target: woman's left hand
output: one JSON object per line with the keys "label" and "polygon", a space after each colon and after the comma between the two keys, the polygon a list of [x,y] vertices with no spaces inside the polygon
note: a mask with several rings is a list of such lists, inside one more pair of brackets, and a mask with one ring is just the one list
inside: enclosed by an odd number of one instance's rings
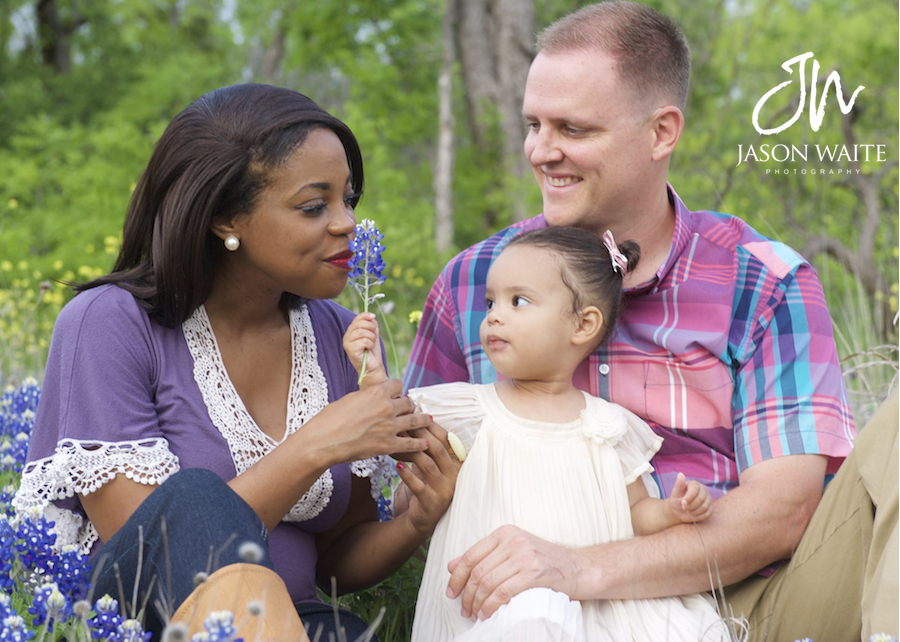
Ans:
{"label": "woman's left hand", "polygon": [[437,424],[432,423],[429,427],[410,432],[410,436],[430,441],[427,451],[403,455],[411,463],[397,462],[398,475],[411,493],[408,510],[404,514],[418,533],[428,536],[432,533],[437,523],[446,511],[453,497],[457,477],[461,464],[450,456],[445,446],[447,442],[446,431]]}

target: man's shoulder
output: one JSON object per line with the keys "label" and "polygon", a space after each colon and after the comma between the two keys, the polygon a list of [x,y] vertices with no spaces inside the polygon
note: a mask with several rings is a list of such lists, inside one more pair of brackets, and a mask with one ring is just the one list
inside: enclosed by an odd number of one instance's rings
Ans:
{"label": "man's shoulder", "polygon": [[448,285],[456,285],[460,280],[462,272],[468,274],[479,273],[486,269],[512,238],[526,231],[548,227],[542,214],[532,218],[517,222],[502,229],[483,240],[472,245],[460,252],[449,261],[442,272],[443,279]]}
{"label": "man's shoulder", "polygon": [[763,268],[777,278],[783,278],[801,266],[808,263],[797,251],[782,241],[765,236],[740,217],[712,210],[692,211],[691,229],[693,233],[699,236],[710,248],[717,248],[725,253],[737,255],[739,259],[756,264]]}

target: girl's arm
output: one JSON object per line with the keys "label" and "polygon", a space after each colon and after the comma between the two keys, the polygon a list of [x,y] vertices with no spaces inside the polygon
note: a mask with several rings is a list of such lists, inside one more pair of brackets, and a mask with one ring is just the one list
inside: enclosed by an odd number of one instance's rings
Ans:
{"label": "girl's arm", "polygon": [[432,533],[438,521],[448,507],[453,495],[459,464],[450,458],[438,434],[444,431],[434,424],[429,429],[416,431],[416,437],[428,439],[430,446],[424,453],[416,453],[409,458],[419,472],[402,462],[397,463],[398,472],[404,484],[412,492],[408,510],[386,522],[378,522],[376,505],[370,494],[370,482],[366,479],[353,476],[350,503],[344,516],[335,527],[318,535],[316,541],[318,553],[317,572],[319,586],[330,593],[330,577],[336,577],[338,594],[364,589],[386,577],[400,567]]}
{"label": "girl's arm", "polygon": [[708,519],[712,512],[712,500],[706,487],[694,480],[687,481],[682,473],[678,473],[672,492],[667,499],[650,498],[641,478],[627,486],[633,529],[636,535],[648,535],[659,532],[678,524],[698,522]]}

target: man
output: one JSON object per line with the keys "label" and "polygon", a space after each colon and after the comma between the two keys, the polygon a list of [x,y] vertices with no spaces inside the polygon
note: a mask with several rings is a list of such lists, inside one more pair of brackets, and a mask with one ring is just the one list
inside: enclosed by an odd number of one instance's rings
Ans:
{"label": "man", "polygon": [[[653,462],[661,492],[667,495],[679,470],[706,484],[717,499],[711,520],[654,535],[578,549],[564,549],[510,526],[497,530],[451,564],[448,597],[460,597],[463,615],[488,616],[517,593],[535,586],[553,587],[575,599],[636,598],[685,594],[724,586],[735,615],[749,618],[754,639],[852,640],[869,628],[897,632],[896,551],[897,492],[896,399],[877,429],[894,441],[875,445],[877,480],[852,458],[817,513],[824,485],[851,450],[855,435],[821,286],[811,266],[788,247],[763,237],[737,218],[706,211],[690,211],[667,182],[668,163],[682,133],[690,72],[690,52],[682,33],[669,19],[642,5],[620,1],[587,6],[542,32],[526,84],[523,113],[529,127],[524,147],[543,195],[544,214],[497,233],[454,258],[438,278],[426,302],[405,380],[407,388],[452,381],[493,382],[497,376],[479,345],[478,328],[485,313],[484,288],[488,266],[511,238],[522,231],[548,225],[572,225],[638,242],[643,252],[637,268],[625,279],[626,299],[619,325],[610,343],[587,358],[574,378],[578,387],[621,404],[645,419],[666,441]],[[872,596],[878,577],[893,578],[883,599]]]}

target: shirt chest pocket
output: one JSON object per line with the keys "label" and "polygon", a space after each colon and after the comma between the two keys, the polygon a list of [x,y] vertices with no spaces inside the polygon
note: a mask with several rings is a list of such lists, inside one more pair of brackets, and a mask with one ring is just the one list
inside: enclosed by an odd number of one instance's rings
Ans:
{"label": "shirt chest pocket", "polygon": [[648,362],[644,364],[645,417],[665,427],[680,429],[704,429],[725,427],[732,429],[732,405],[733,383],[728,369],[718,359],[712,358],[698,364],[686,364],[678,361]]}

